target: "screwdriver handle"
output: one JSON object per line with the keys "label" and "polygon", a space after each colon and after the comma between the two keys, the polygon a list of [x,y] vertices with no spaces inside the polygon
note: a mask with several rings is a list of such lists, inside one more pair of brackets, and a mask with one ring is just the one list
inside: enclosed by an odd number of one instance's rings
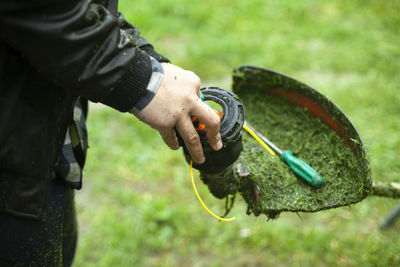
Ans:
{"label": "screwdriver handle", "polygon": [[289,165],[290,168],[299,176],[312,186],[317,188],[322,186],[325,182],[323,177],[319,174],[310,166],[305,162],[295,157],[291,151],[288,150],[283,152],[280,158],[282,161]]}

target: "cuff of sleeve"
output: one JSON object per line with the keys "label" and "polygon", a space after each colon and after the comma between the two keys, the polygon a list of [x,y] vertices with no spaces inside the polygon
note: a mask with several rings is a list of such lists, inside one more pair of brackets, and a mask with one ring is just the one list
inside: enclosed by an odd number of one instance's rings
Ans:
{"label": "cuff of sleeve", "polygon": [[158,90],[162,81],[163,75],[163,70],[162,66],[157,60],[152,57],[150,57],[151,61],[151,65],[152,71],[151,77],[144,94],[136,103],[134,106],[130,111],[130,113],[135,114],[136,114],[146,106],[150,103],[153,98]]}
{"label": "cuff of sleeve", "polygon": [[144,52],[139,49],[136,49],[135,56],[133,61],[128,70],[121,78],[117,84],[112,90],[110,94],[101,102],[122,112],[126,112],[132,109],[132,106],[136,106],[136,103],[143,97],[147,94],[147,87],[151,78],[152,74],[152,63],[151,57]]}
{"label": "cuff of sleeve", "polygon": [[163,63],[170,63],[170,60],[162,55],[156,52],[151,44],[147,44],[143,46],[140,46],[140,49],[144,51],[150,56],[156,59],[158,62]]}

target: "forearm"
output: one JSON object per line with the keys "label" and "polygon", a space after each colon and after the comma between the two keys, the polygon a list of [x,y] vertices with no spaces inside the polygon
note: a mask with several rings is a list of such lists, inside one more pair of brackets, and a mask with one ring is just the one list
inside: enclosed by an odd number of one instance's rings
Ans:
{"label": "forearm", "polygon": [[166,63],[170,62],[170,60],[162,55],[156,52],[152,44],[151,44],[142,36],[141,35],[139,29],[125,20],[124,16],[120,13],[117,14],[117,15],[119,22],[120,27],[128,33],[139,48],[144,51],[149,55],[154,58],[159,62]]}
{"label": "forearm", "polygon": [[78,96],[82,96],[94,102],[101,102],[122,111],[129,111],[146,94],[146,90],[152,74],[151,60],[149,56],[139,48],[128,33],[120,27],[119,19],[109,13],[103,5],[91,3],[85,0],[67,1],[50,0],[46,1],[21,1],[9,0],[0,2],[0,37],[25,57],[30,64],[49,80],[71,91]]}

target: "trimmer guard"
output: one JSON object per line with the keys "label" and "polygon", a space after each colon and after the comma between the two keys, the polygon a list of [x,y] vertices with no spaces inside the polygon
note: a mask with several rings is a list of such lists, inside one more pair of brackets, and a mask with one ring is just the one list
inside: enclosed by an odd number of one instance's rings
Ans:
{"label": "trimmer guard", "polygon": [[[300,107],[308,112],[308,116],[320,119],[321,123],[313,125],[322,125],[326,132],[327,126],[343,140],[342,145],[344,149],[351,150],[350,154],[354,155],[357,169],[357,177],[346,178],[342,177],[326,177],[326,182],[323,187],[316,189],[309,186],[293,174],[293,178],[288,181],[282,181],[278,171],[275,176],[271,174],[271,170],[263,164],[267,157],[267,153],[259,151],[255,146],[253,140],[244,133],[244,150],[236,165],[238,170],[239,190],[248,204],[248,212],[257,215],[264,213],[270,218],[275,218],[281,211],[304,212],[311,212],[344,206],[359,202],[370,194],[372,186],[371,174],[365,148],[358,132],[350,120],[339,107],[316,90],[305,84],[283,74],[262,68],[244,65],[233,71],[233,90],[240,98],[244,104],[246,111],[246,120],[258,130],[262,129],[267,120],[260,114],[260,105],[254,105],[259,101],[273,97],[278,97],[284,100],[296,109]],[[270,127],[262,133],[268,138],[279,125],[279,124]],[[331,168],[341,168],[332,163],[336,159],[332,159],[326,164],[332,164]],[[270,108],[269,105],[261,108],[261,113]],[[295,148],[281,147],[282,150],[290,149],[296,153]],[[245,173],[251,173],[241,177],[240,173],[243,168]],[[280,140],[275,139],[271,141],[280,146]],[[298,151],[298,157],[302,158],[302,153]],[[314,159],[310,158],[308,163],[312,164]],[[256,93],[257,98],[253,98]],[[319,130],[314,128],[314,132]]]}

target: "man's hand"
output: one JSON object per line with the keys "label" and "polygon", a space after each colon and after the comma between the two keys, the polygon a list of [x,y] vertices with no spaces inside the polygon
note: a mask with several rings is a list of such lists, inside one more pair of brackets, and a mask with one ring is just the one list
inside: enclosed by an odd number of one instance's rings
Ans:
{"label": "man's hand", "polygon": [[197,116],[201,123],[205,125],[207,139],[211,147],[215,150],[221,149],[222,143],[219,131],[220,123],[220,119],[213,110],[200,99],[200,78],[192,72],[184,70],[171,64],[163,63],[164,75],[159,89],[154,97],[149,104],[136,115],[142,121],[159,131],[165,143],[172,149],[178,149],[179,145],[175,130],[177,129],[184,142],[191,156],[196,163],[203,163],[205,160],[199,136],[192,123],[191,116]]}

